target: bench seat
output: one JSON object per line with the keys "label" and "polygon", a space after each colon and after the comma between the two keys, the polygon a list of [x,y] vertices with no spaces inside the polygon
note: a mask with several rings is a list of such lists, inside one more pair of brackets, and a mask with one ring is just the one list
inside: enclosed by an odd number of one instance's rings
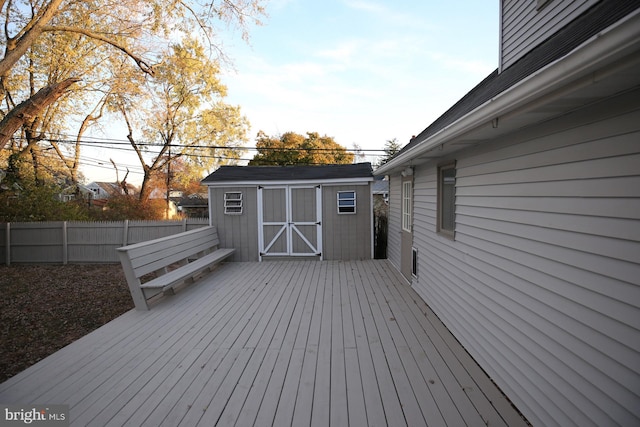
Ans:
{"label": "bench seat", "polygon": [[141,289],[155,289],[160,288],[164,289],[172,287],[183,282],[186,277],[193,276],[201,272],[206,269],[211,265],[219,262],[230,256],[234,253],[235,249],[218,249],[211,253],[188,263],[176,269],[140,285]]}

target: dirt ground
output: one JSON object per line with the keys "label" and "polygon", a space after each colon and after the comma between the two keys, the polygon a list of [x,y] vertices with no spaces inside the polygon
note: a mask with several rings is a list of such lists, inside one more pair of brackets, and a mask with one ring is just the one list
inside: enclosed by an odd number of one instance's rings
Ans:
{"label": "dirt ground", "polygon": [[28,265],[0,266],[0,383],[132,308],[133,304],[120,263],[104,265]]}

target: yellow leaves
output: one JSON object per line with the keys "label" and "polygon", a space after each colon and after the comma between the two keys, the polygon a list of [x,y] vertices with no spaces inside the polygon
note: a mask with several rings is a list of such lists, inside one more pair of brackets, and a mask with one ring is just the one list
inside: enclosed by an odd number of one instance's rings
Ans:
{"label": "yellow leaves", "polygon": [[335,142],[333,138],[325,135],[321,136],[316,132],[307,132],[306,137],[293,132],[287,132],[278,137],[270,137],[260,130],[256,140],[256,147],[258,152],[250,162],[249,165],[281,165],[304,164],[348,164],[353,162],[354,155],[346,151],[346,148]]}

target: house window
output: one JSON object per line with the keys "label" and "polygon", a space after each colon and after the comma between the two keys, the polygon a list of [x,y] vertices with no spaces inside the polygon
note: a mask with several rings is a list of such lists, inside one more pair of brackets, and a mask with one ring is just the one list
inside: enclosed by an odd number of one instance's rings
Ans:
{"label": "house window", "polygon": [[402,229],[407,232],[412,232],[412,181],[403,181],[402,186]]}
{"label": "house window", "polygon": [[224,195],[224,213],[228,215],[241,215],[243,208],[242,204],[243,198],[242,192],[226,192]]}
{"label": "house window", "polygon": [[455,224],[455,194],[456,174],[455,163],[442,166],[438,168],[438,212],[437,231],[451,238],[454,238]]}
{"label": "house window", "polygon": [[338,214],[356,214],[356,195],[355,191],[339,191],[337,194],[337,208]]}

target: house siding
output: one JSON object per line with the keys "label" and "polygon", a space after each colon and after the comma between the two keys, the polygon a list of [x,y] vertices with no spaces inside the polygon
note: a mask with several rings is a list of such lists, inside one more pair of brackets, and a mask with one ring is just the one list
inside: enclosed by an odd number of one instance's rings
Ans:
{"label": "house siding", "polygon": [[[371,185],[350,185],[322,186],[323,212],[323,260],[359,260],[372,258],[372,226]],[[356,214],[337,214],[337,195],[338,191],[356,191]]]}
{"label": "house siding", "polygon": [[[257,213],[257,187],[209,187],[209,196],[210,224],[217,226],[221,247],[229,248],[235,248],[236,250],[233,256],[230,260],[235,262],[252,261],[257,261],[259,256],[258,251],[258,232],[257,228],[258,224]],[[243,211],[241,215],[225,215],[224,210],[224,196],[225,192],[243,192]]]}
{"label": "house siding", "polygon": [[401,225],[401,186],[402,178],[400,174],[389,177],[389,209],[387,251],[387,257],[392,264],[400,271],[401,261],[400,255],[401,251],[401,238],[402,234]]}
{"label": "house siding", "polygon": [[[455,242],[436,233],[437,163],[428,163],[415,167],[414,245],[419,249],[418,275],[411,284],[533,425],[640,425],[640,123],[640,89],[591,106],[533,128],[457,153],[456,212]],[[399,176],[391,179],[389,257],[399,267]]]}
{"label": "house siding", "polygon": [[507,68],[583,12],[595,4],[599,0],[550,1],[541,9],[537,11],[537,0],[526,1],[518,0],[503,0],[501,5],[500,56],[500,70]]}

